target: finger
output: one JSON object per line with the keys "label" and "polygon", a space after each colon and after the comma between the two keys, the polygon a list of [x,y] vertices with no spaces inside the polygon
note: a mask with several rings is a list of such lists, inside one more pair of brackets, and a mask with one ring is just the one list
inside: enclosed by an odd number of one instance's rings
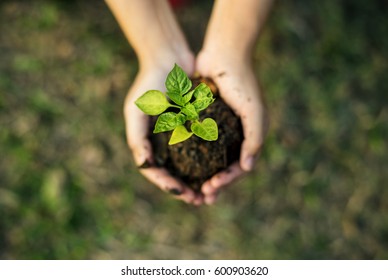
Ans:
{"label": "finger", "polygon": [[201,192],[206,196],[207,195],[209,195],[215,192],[216,191],[215,188],[213,188],[212,184],[211,186],[210,180],[206,180],[208,181],[204,182],[201,188]]}
{"label": "finger", "polygon": [[212,177],[209,181],[213,189],[213,192],[217,191],[221,188],[230,184],[245,173],[241,168],[238,162],[236,162],[230,166],[226,169],[218,173]]}
{"label": "finger", "polygon": [[196,194],[196,196],[192,204],[196,205],[194,206],[199,206],[203,204],[204,202],[204,196],[201,194]]}
{"label": "finger", "polygon": [[140,168],[145,168],[154,165],[152,146],[150,142],[148,139],[144,139],[141,144],[133,145],[135,144],[131,143],[130,148],[132,152],[136,166]]}
{"label": "finger", "polygon": [[[241,147],[240,162],[241,168],[245,171],[251,171],[253,168],[263,143],[268,126],[267,116],[259,85],[255,81],[250,83],[251,87],[247,88],[244,88],[234,80],[225,80],[224,82],[220,81],[225,75],[216,79],[216,82],[219,86],[220,92],[224,100],[230,107],[240,118],[242,123],[244,139]],[[256,80],[253,77],[252,80]]]}
{"label": "finger", "polygon": [[217,196],[220,189],[230,184],[245,173],[240,167],[238,161],[230,166],[225,170],[218,173],[204,183],[201,188],[201,192],[203,193],[206,205],[210,201],[215,201],[216,196]]}
{"label": "finger", "polygon": [[[137,148],[133,149],[134,158],[137,166],[149,166],[146,168],[141,168],[140,173],[144,176],[151,182],[164,191],[169,193],[173,195],[178,199],[183,201],[187,203],[193,203],[196,198],[195,193],[181,182],[175,178],[171,176],[169,172],[163,168],[152,167],[153,163],[154,163],[152,155],[152,148],[150,142],[145,139],[143,144],[142,142],[141,148]],[[197,197],[197,203],[200,204],[201,199]]]}
{"label": "finger", "polygon": [[268,129],[268,121],[266,112],[265,108],[261,102],[254,110],[244,110],[241,114],[241,120],[243,128],[244,140],[241,147],[240,164],[241,168],[245,171],[251,171],[254,167],[254,165],[261,151],[264,140],[265,135]]}
{"label": "finger", "polygon": [[127,143],[131,150],[134,157],[135,162],[137,166],[141,166],[143,164],[147,161],[152,162],[153,160],[152,151],[152,147],[150,142],[148,138],[149,128],[149,117],[140,111],[134,104],[128,96],[124,106],[125,127]]}
{"label": "finger", "polygon": [[204,203],[208,205],[211,205],[215,203],[218,195],[218,189],[215,188],[211,185],[210,180],[208,180],[202,185],[201,190],[203,194],[204,198]]}
{"label": "finger", "polygon": [[187,203],[193,203],[196,199],[199,200],[193,190],[192,190],[181,182],[175,178],[171,176],[167,170],[163,168],[151,167],[149,168],[140,169],[140,171],[150,182],[154,184],[162,190],[169,193],[173,195],[178,199],[183,201]]}
{"label": "finger", "polygon": [[203,198],[203,202],[207,205],[211,205],[215,203],[217,199],[219,189],[214,188],[211,184],[209,179],[207,182],[205,182],[202,188]]}
{"label": "finger", "polygon": [[204,201],[206,205],[213,205],[216,201],[218,197],[218,192],[210,195],[205,196]]}

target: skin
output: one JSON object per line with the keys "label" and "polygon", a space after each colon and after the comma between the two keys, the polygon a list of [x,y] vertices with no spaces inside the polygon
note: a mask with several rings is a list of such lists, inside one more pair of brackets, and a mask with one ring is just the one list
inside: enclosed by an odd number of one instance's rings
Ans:
{"label": "skin", "polygon": [[240,1],[230,0],[215,1],[213,10],[202,49],[196,59],[190,49],[167,1],[161,0],[146,0],[138,1],[116,0],[106,0],[107,4],[116,18],[130,44],[135,51],[139,60],[139,71],[128,93],[124,106],[127,141],[134,157],[135,162],[139,167],[146,161],[153,163],[153,155],[151,145],[148,139],[148,117],[135,106],[134,101],[147,90],[154,89],[165,91],[164,81],[175,62],[190,76],[196,71],[201,75],[212,78],[218,87],[221,95],[224,100],[242,120],[244,137],[239,161],[231,165],[228,172],[220,172],[211,178],[202,185],[202,194],[196,194],[182,182],[170,175],[166,169],[153,167],[139,170],[143,175],[162,190],[175,194],[176,198],[195,205],[212,204],[216,201],[219,191],[246,173],[252,170],[261,150],[268,125],[268,121],[262,95],[262,91],[252,69],[251,57],[255,42],[270,10],[273,0],[244,0]]}
{"label": "skin", "polygon": [[272,4],[273,0],[246,0],[242,1],[225,0],[216,1],[206,34],[204,45],[196,61],[196,70],[203,76],[212,78],[216,84],[224,101],[228,104],[241,119],[243,127],[244,139],[241,149],[240,161],[231,165],[228,172],[224,171],[217,174],[202,185],[205,203],[210,204],[214,203],[220,190],[234,181],[245,173],[252,170],[261,150],[268,127],[268,120],[264,104],[262,91],[256,78],[252,66],[252,51],[259,33],[264,24]]}

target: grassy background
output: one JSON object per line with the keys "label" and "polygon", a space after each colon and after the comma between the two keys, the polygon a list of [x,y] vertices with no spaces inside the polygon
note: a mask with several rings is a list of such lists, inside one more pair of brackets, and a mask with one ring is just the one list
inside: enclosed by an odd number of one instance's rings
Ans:
{"label": "grassy background", "polygon": [[[265,88],[272,126],[261,158],[255,172],[224,192],[217,206],[196,208],[179,203],[155,188],[138,174],[125,143],[122,102],[137,70],[137,60],[103,1],[89,5],[84,1],[2,1],[0,5],[0,259],[234,259],[388,259],[388,82],[388,6],[385,1],[339,0],[317,1],[278,1],[257,46],[254,59],[258,77]],[[203,1],[180,12],[179,18],[195,50],[199,49],[213,1]]]}

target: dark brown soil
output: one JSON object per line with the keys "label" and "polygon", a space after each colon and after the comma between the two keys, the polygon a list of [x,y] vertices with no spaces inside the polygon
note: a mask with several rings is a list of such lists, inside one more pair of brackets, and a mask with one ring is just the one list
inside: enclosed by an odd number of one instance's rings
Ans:
{"label": "dark brown soil", "polygon": [[[241,121],[225,103],[218,94],[216,87],[209,79],[193,79],[193,88],[201,82],[204,82],[210,86],[216,98],[215,102],[206,109],[200,113],[200,120],[209,117],[213,118],[218,124],[219,136],[217,141],[206,141],[194,135],[185,141],[174,145],[167,145],[172,132],[155,134],[151,133],[150,137],[153,147],[156,165],[165,167],[169,170],[171,174],[183,181],[198,193],[202,184],[208,179],[218,172],[225,169],[234,162],[239,159],[242,140],[242,130]],[[151,128],[153,129],[155,120],[154,119]]]}

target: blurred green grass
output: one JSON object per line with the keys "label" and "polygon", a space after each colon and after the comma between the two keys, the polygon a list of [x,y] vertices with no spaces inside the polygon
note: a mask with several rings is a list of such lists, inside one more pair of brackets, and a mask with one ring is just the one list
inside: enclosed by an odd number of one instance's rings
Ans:
{"label": "blurred green grass", "polygon": [[[388,64],[388,5],[383,1],[278,1],[257,46],[254,58],[256,70],[265,91],[271,119],[271,128],[260,162],[253,173],[224,192],[217,206],[196,208],[179,203],[157,190],[138,174],[125,143],[122,103],[137,70],[136,58],[104,3],[88,4],[84,1],[2,1],[0,5],[0,259],[290,259],[388,259],[388,166],[387,147],[388,125],[388,88],[386,80]],[[212,1],[203,1],[188,9],[180,11],[179,18],[195,50],[199,49]]]}

